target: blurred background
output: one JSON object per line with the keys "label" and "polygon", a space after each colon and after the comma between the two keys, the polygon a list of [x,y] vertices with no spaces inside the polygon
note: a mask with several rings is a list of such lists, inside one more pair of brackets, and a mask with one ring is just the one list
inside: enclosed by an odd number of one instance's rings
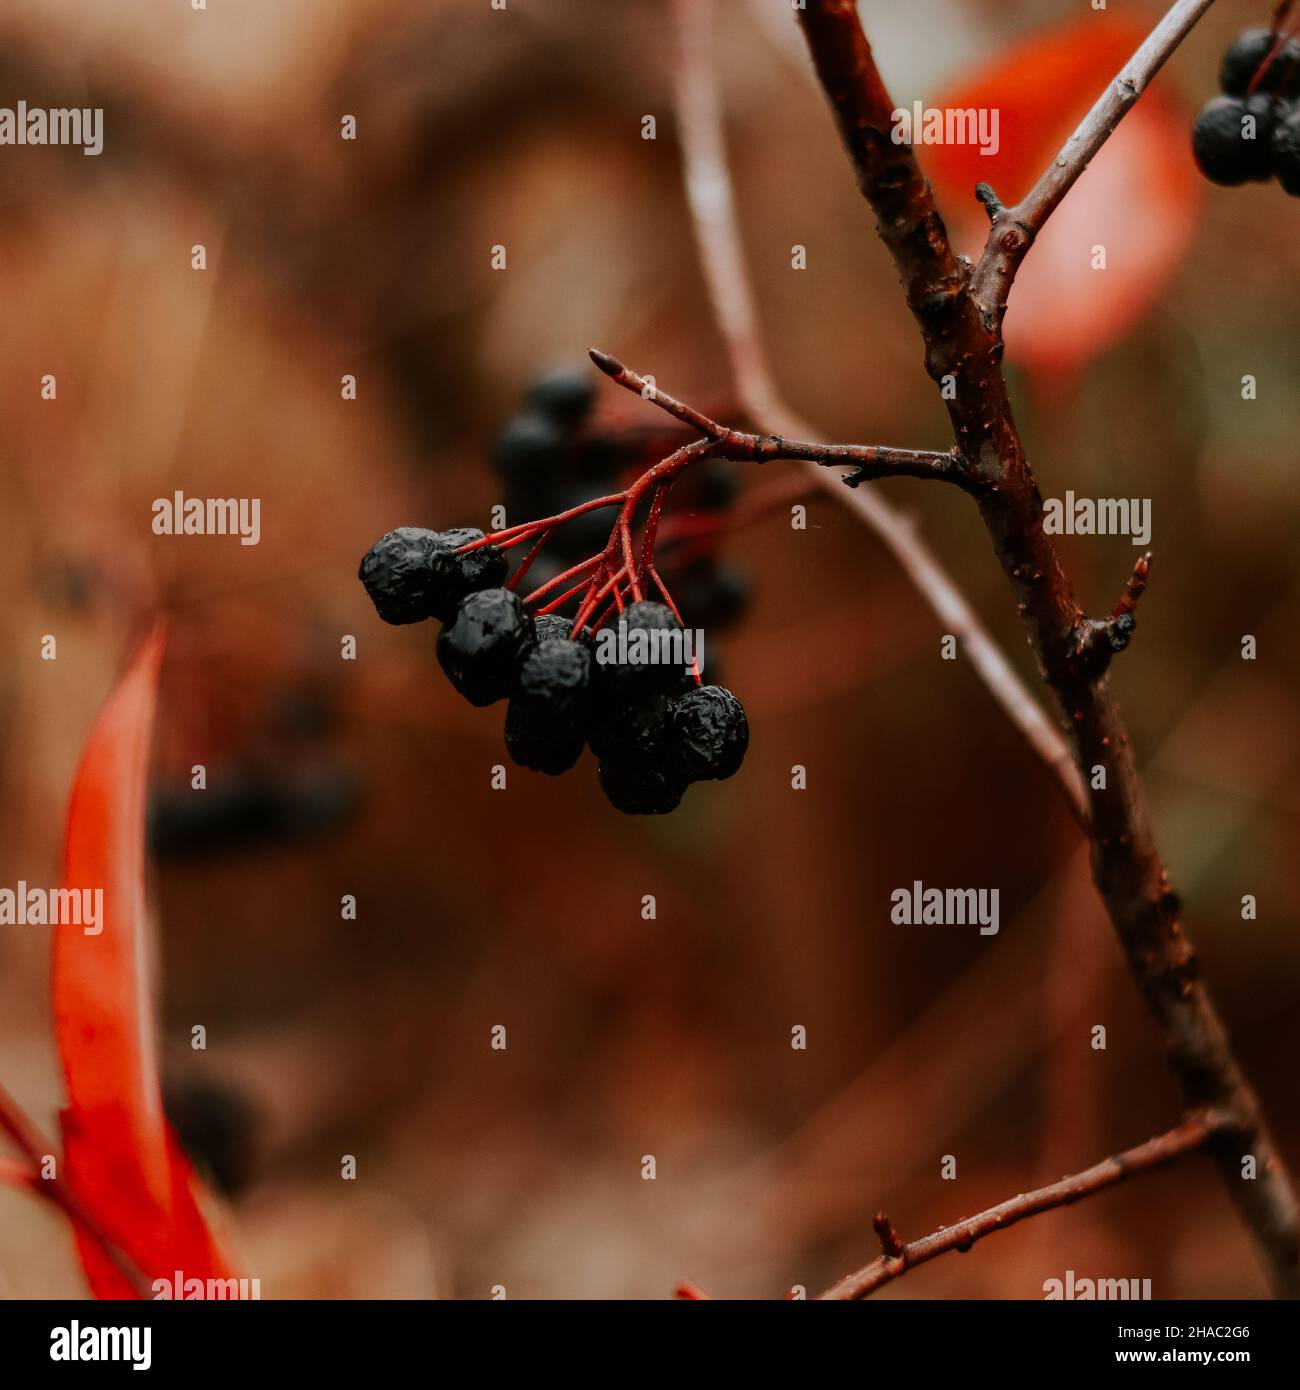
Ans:
{"label": "blurred background", "polygon": [[[222,1199],[242,1267],[272,1297],[665,1297],[685,1277],[724,1297],[815,1291],[876,1253],[869,1218],[884,1207],[907,1240],[1148,1137],[1176,1121],[1181,1098],[1090,886],[1077,834],[1055,786],[963,663],[940,661],[937,621],[851,514],[812,498],[805,532],[781,508],[730,535],[709,563],[744,600],[710,652],[750,715],[751,753],[736,780],[696,787],[670,818],[623,818],[603,800],[590,757],[560,780],[516,770],[493,792],[503,711],[461,703],[435,666],[432,627],[383,627],[354,576],[361,553],[394,525],[483,525],[506,496],[500,441],[537,376],[599,345],[705,410],[734,418],[733,387],[704,290],[684,199],[672,106],[674,29],[661,0],[302,0],[175,3],[10,0],[0,15],[0,105],[103,106],[105,149],[0,148],[0,618],[7,657],[0,675],[0,882],[57,883],[65,802],[88,725],[156,612],[170,619],[155,751],[151,884],[170,1112]],[[1209,977],[1291,1162],[1300,1160],[1297,1047],[1297,384],[1300,374],[1300,208],[1275,186],[1201,187],[1185,139],[1227,44],[1266,4],[1218,4],[1160,77],[1146,116],[1085,178],[1062,234],[1107,244],[1110,269],[1083,273],[1068,241],[1018,293],[1007,325],[1017,410],[1044,493],[1152,498],[1154,581],[1115,679],[1149,783],[1159,839]],[[717,57],[738,199],[765,337],[784,394],[826,437],[944,449],[950,441],[892,270],[861,204],[785,0],[728,0],[717,15]],[[1151,1278],[1155,1298],[1262,1295],[1266,1288],[1212,1167],[1195,1158],[911,1273],[879,1297],[1039,1297],[1049,1277]],[[1164,6],[1115,0],[1103,16],[1062,0],[864,0],[861,13],[896,101],[936,101],[988,76],[1056,113],[1007,138],[1003,183],[1044,164],[1072,124],[1069,96],[1016,46],[1092,23],[1139,36]],[[59,1099],[42,928],[0,931],[0,1080],[49,1131]],[[885,490],[919,525],[1015,664],[1035,679],[1014,606],[966,497],[900,480]],[[540,491],[566,495],[653,452],[664,418],[601,379],[592,411]],[[60,1215],[0,1190],[0,1293],[76,1295],[84,1286]],[[891,925],[889,893],[914,881],[1001,889],[1002,931]],[[151,503],[175,492],[261,499],[262,542],[152,534]],[[1137,554],[1127,538],[1063,538],[1084,604],[1108,612]],[[941,153],[933,175],[954,234],[979,244],[966,171]],[[720,509],[785,475],[779,465],[702,483],[680,512]],[[1074,74],[1085,107],[1117,65],[1105,50],[1097,73]],[[204,809],[188,788],[193,763],[209,769]]]}

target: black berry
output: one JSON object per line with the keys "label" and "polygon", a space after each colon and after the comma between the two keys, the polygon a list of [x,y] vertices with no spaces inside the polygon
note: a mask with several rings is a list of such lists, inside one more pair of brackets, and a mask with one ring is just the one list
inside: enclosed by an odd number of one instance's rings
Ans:
{"label": "black berry", "polygon": [[[1225,52],[1220,69],[1220,88],[1226,95],[1244,96],[1258,72],[1272,53],[1277,37],[1265,29],[1245,30]],[[1294,91],[1300,67],[1300,47],[1295,40],[1288,40],[1282,45],[1277,54],[1263,71],[1255,90],[1264,94]]]}
{"label": "black berry", "polygon": [[370,596],[380,618],[391,624],[413,623],[430,617],[435,592],[445,585],[451,567],[436,532],[422,528],[400,527],[381,537],[364,556],[357,574]]}
{"label": "black berry", "polygon": [[[435,592],[432,615],[445,623],[452,618],[461,600],[470,593],[502,585],[507,575],[509,566],[507,555],[495,545],[489,544],[465,553],[454,555],[447,582]],[[455,528],[439,534],[439,541],[445,549],[455,552],[461,547],[483,539],[485,534],[476,528]]]}
{"label": "black berry", "polygon": [[1279,104],[1272,137],[1272,169],[1285,192],[1294,197],[1300,197],[1300,102],[1292,105]]}
{"label": "black berry", "polygon": [[690,625],[710,629],[721,629],[733,623],[743,614],[749,603],[751,588],[747,575],[737,569],[720,567],[709,561],[699,561],[690,565],[672,582],[671,587],[684,621]]}
{"label": "black berry", "polygon": [[685,646],[679,623],[665,604],[643,599],[629,606],[596,635],[596,654],[599,682],[608,699],[623,701],[654,693],[669,693],[679,680],[685,657]]}
{"label": "black berry", "polygon": [[[553,552],[555,556],[572,564],[604,549],[609,539],[614,512],[612,506],[584,512],[572,518],[556,531],[545,553]],[[557,490],[549,505],[556,514],[579,506],[605,494],[586,486],[568,485]]]}
{"label": "black berry", "polygon": [[541,642],[530,650],[520,664],[510,699],[505,726],[506,747],[513,760],[522,766],[551,775],[559,775],[575,765],[585,744],[590,690],[591,652],[582,644],[561,638]]}
{"label": "black berry", "polygon": [[601,759],[598,769],[600,784],[611,804],[624,814],[666,814],[675,809],[680,802],[688,784],[671,766],[642,759],[612,757]]}
{"label": "black berry", "polygon": [[630,700],[598,698],[592,713],[589,741],[593,751],[599,758],[654,759],[660,755],[669,729],[670,701],[665,695],[652,692]]}
{"label": "black berry", "polygon": [[566,427],[577,426],[589,413],[595,398],[595,385],[590,373],[576,369],[560,368],[544,374],[528,390],[525,397],[526,404],[540,414]]}
{"label": "black berry", "polygon": [[505,479],[513,483],[530,481],[538,477],[552,476],[560,464],[565,448],[565,434],[552,418],[536,412],[530,412],[514,417],[504,426],[493,445],[491,459],[494,469]]}
{"label": "black berry", "polygon": [[698,469],[696,481],[696,496],[699,506],[705,511],[724,511],[733,504],[737,491],[735,470],[727,460],[715,459],[705,461]]}
{"label": "black berry", "polygon": [[[1259,94],[1245,100],[1232,96],[1220,96],[1207,103],[1198,115],[1193,130],[1193,152],[1198,165],[1207,178],[1220,185],[1233,186],[1254,180],[1265,180],[1271,175],[1273,104],[1271,97]],[[1248,117],[1253,118],[1248,137]]]}
{"label": "black berry", "polygon": [[536,640],[540,643],[568,638],[572,624],[571,620],[558,614],[548,614],[535,619]]}
{"label": "black berry", "polygon": [[453,621],[443,628],[437,642],[437,658],[455,689],[477,707],[487,706],[509,694],[517,663],[534,638],[534,623],[516,593],[500,587],[469,594],[461,603]]}
{"label": "black berry", "polygon": [[403,527],[387,533],[363,556],[358,573],[382,620],[401,625],[435,617],[447,622],[463,597],[470,592],[502,583],[508,568],[507,556],[493,544],[462,555],[455,553],[459,547],[484,538],[481,531],[467,527],[440,533],[421,528]]}
{"label": "black berry", "polygon": [[742,764],[749,742],[748,721],[742,704],[731,692],[715,685],[700,686],[672,703],[670,748],[681,774],[691,780],[722,780],[735,774]]}

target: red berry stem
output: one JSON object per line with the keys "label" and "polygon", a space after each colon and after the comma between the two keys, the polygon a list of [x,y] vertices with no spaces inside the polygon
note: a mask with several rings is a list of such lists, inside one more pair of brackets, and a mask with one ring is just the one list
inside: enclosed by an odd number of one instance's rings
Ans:
{"label": "red berry stem", "polygon": [[[562,573],[543,583],[530,593],[524,600],[525,605],[534,603],[569,579],[582,574],[600,561],[601,557],[594,555],[568,568]],[[588,581],[584,580],[571,591],[572,594],[583,587]]]}
{"label": "red berry stem", "polygon": [[[556,611],[572,598],[588,588],[588,581],[584,579],[568,590],[561,596],[537,611],[536,616],[545,616]],[[534,596],[530,595],[524,602],[529,603]]]}
{"label": "red berry stem", "polygon": [[[685,631],[685,624],[667,586],[659,575],[652,563],[648,572],[650,577],[659,590],[666,604],[681,628]],[[692,675],[697,687],[703,683],[697,657],[692,652]]]}
{"label": "red berry stem", "polygon": [[527,573],[532,564],[554,532],[555,527],[547,527],[540,535],[506,586],[509,590],[516,590],[520,582]]}

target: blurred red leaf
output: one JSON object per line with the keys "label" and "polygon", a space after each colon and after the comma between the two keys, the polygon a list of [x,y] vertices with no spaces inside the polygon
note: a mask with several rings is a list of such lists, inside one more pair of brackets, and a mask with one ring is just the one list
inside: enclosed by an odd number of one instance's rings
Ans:
{"label": "blurred red leaf", "polygon": [[[1158,78],[1131,110],[1046,225],[1018,274],[1005,321],[1007,356],[1046,376],[1069,376],[1090,359],[1123,337],[1147,311],[1175,272],[1193,234],[1202,189],[1190,155],[1189,116],[1161,90]],[[987,220],[972,195],[978,181],[990,182],[1005,203],[1018,201],[1053,160],[1079,122],[1145,37],[1145,30],[1107,16],[1095,15],[1037,34],[939,98],[934,106],[999,110],[1000,148],[987,157],[974,144],[926,146],[920,153],[962,252],[977,257],[987,234]],[[1106,269],[1093,269],[1093,246],[1105,247]]]}
{"label": "blurred red leaf", "polygon": [[[86,934],[81,925],[60,925],[55,931],[51,982],[56,1038],[63,1065],[69,1104],[62,1114],[66,1181],[103,1229],[151,1279],[181,1271],[189,1278],[224,1277],[224,1261],[197,1205],[193,1173],[170,1131],[163,1112],[149,992],[148,946],[144,886],[144,816],[150,742],[164,637],[156,629],[114,691],[90,732],[75,781],[66,825],[65,887],[104,890],[99,934]],[[132,1297],[134,1291],[94,1239],[78,1229],[78,1251],[92,1290],[98,1297]]]}

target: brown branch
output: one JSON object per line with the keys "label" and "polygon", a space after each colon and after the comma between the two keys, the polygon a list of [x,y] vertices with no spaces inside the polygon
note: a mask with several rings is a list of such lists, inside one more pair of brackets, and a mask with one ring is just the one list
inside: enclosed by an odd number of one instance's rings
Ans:
{"label": "brown branch", "polygon": [[994,202],[976,192],[989,211],[992,224],[984,253],[972,277],[972,297],[983,309],[1001,318],[1017,270],[1041,228],[1182,40],[1215,0],[1177,0],[1087,114],[1029,193],[1014,207],[1004,207],[987,188]]}
{"label": "brown branch", "polygon": [[707,440],[715,441],[707,456],[737,461],[762,463],[775,460],[806,461],[821,467],[854,466],[856,471],[843,480],[852,487],[867,479],[904,476],[950,482],[962,488],[968,487],[966,463],[954,449],[944,453],[870,445],[813,443],[733,430],[718,423],[658,388],[610,355],[593,348],[589,352],[594,363],[615,382],[656,405],[674,417],[692,423]]}
{"label": "brown branch", "polygon": [[1105,620],[1085,619],[1078,635],[1078,656],[1082,670],[1086,669],[1094,678],[1103,674],[1114,654],[1126,649],[1137,624],[1133,612],[1147,586],[1152,555],[1148,552],[1139,558],[1110,616]]}
{"label": "brown branch", "polygon": [[865,1298],[881,1286],[946,1252],[968,1252],[975,1242],[1033,1215],[1071,1204],[1113,1186],[1131,1176],[1162,1166],[1181,1156],[1206,1147],[1232,1130],[1231,1120],[1216,1111],[1199,1111],[1189,1114],[1176,1128],[1109,1158],[1084,1171],[1009,1200],[908,1244],[900,1241],[888,1216],[880,1212],[872,1223],[882,1243],[882,1256],[842,1279],[819,1296],[821,1300],[856,1300]]}
{"label": "brown branch", "polygon": [[[742,405],[759,424],[787,437],[816,433],[787,406],[776,387],[761,340],[739,228],[725,146],[713,59],[712,8],[705,0],[674,0],[679,43],[675,72],[677,113],[687,196],[707,287]],[[1076,819],[1087,822],[1086,796],[1068,744],[991,637],[955,582],[909,520],[874,490],[845,490],[814,463],[806,463],[810,481],[848,509],[880,540],[947,632],[956,637],[963,656],[1017,730],[1056,778]]]}
{"label": "brown branch", "polygon": [[[1163,1034],[1168,1059],[1191,1107],[1212,1107],[1230,1114],[1240,1141],[1238,1152],[1216,1151],[1222,1177],[1250,1232],[1276,1294],[1300,1298],[1300,1218],[1290,1178],[1265,1123],[1258,1099],[1231,1051],[1223,1022],[1198,974],[1197,958],[1179,923],[1179,905],[1154,842],[1128,733],[1105,675],[1098,676],[1083,657],[1078,635],[1086,620],[1043,521],[1043,503],[1016,427],[1000,362],[1003,352],[998,294],[981,305],[967,283],[954,283],[954,258],[928,188],[909,149],[886,145],[892,107],[851,0],[809,0],[799,19],[864,193],[906,288],[926,346],[926,366],[932,377],[954,382],[947,405],[957,445],[986,487],[978,493],[979,509],[1028,631],[1040,671],[1070,732],[1079,771],[1102,767],[1107,776],[1088,778],[1093,876],[1139,987]],[[1098,104],[1079,136],[1026,200],[1028,227],[1040,227],[1146,83],[1204,10],[1210,0],[1179,0]],[[1253,1155],[1258,1176],[1243,1177],[1243,1156]],[[1026,235],[1009,227],[1003,236]]]}

